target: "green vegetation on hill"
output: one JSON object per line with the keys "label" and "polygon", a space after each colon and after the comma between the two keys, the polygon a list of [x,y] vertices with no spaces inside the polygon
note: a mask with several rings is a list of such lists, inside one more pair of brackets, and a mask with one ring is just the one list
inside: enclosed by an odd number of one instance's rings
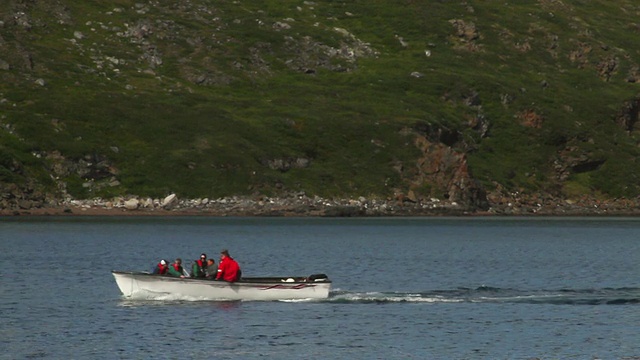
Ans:
{"label": "green vegetation on hill", "polygon": [[[50,192],[62,187],[76,198],[123,195],[160,196],[174,192],[185,197],[214,197],[238,194],[274,194],[299,191],[324,196],[385,196],[412,191],[423,197],[447,197],[453,180],[438,179],[427,170],[457,154],[468,167],[470,176],[486,191],[520,191],[572,198],[581,196],[632,197],[640,195],[638,134],[640,5],[633,1],[524,1],[519,4],[478,1],[203,1],[56,1],[36,2],[12,0],[0,17],[0,183],[22,186],[35,183]],[[422,149],[415,143],[420,136],[436,145]],[[444,156],[438,144],[452,150]]]}

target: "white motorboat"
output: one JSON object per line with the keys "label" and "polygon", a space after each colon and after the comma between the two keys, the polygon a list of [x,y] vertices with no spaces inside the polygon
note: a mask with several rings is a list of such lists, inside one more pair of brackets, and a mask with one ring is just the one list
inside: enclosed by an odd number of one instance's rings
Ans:
{"label": "white motorboat", "polygon": [[174,295],[180,298],[190,298],[202,300],[285,300],[308,299],[324,299],[329,297],[331,282],[325,274],[317,274],[306,277],[257,277],[243,278],[236,282],[217,281],[208,279],[180,278],[143,272],[111,271],[120,290],[125,297],[130,298],[169,295]]}

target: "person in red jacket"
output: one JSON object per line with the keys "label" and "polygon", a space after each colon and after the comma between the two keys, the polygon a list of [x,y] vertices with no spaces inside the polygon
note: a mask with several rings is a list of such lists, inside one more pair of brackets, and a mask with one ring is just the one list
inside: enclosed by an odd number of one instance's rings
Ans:
{"label": "person in red jacket", "polygon": [[229,254],[227,249],[221,251],[221,255],[217,273],[216,280],[223,280],[229,282],[234,282],[239,280],[241,276],[241,271],[239,265]]}

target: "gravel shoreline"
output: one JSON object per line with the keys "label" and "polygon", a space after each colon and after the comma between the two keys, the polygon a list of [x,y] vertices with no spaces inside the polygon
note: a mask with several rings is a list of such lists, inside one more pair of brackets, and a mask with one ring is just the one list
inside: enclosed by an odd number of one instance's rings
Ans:
{"label": "gravel shoreline", "polygon": [[162,199],[156,199],[131,197],[127,198],[78,200],[69,199],[51,204],[23,204],[19,207],[10,209],[0,209],[0,216],[171,216],[254,217],[359,217],[478,216],[640,216],[640,205],[635,201],[621,199],[605,202],[589,199],[578,201],[555,200],[542,204],[538,202],[532,204],[521,201],[503,201],[489,205],[488,209],[478,209],[451,202],[434,199],[424,202],[414,202],[405,200],[375,199],[358,198],[333,200],[302,195],[280,198],[258,197],[234,197],[215,199],[180,199],[174,194]]}

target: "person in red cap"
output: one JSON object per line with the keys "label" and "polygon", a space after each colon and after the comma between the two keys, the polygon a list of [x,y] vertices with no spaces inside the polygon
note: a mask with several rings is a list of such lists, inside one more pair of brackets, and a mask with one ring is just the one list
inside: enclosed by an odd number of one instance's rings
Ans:
{"label": "person in red cap", "polygon": [[229,254],[227,249],[221,251],[221,255],[217,273],[216,280],[223,280],[229,282],[234,282],[239,280],[241,276],[241,271],[239,265]]}
{"label": "person in red cap", "polygon": [[168,271],[168,265],[167,263],[163,258],[156,266],[153,272],[153,274],[164,275],[166,275]]}

